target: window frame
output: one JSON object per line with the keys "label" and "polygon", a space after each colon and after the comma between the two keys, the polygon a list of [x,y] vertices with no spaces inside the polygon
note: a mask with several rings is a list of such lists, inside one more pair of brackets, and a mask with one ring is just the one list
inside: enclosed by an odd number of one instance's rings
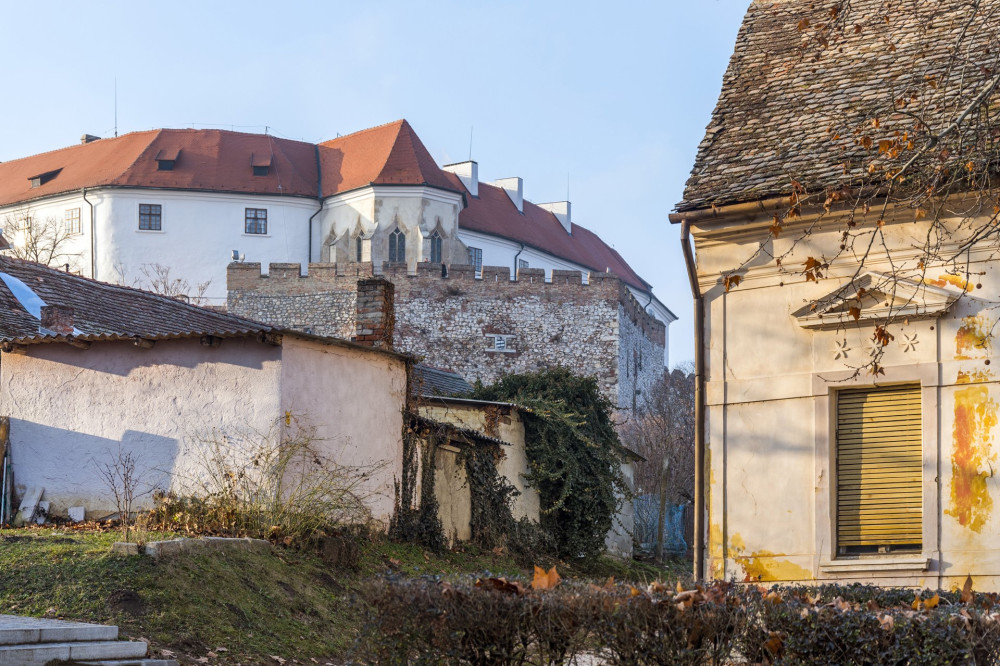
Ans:
{"label": "window frame", "polygon": [[396,227],[388,235],[388,259],[390,263],[406,263],[406,237],[402,230]]}
{"label": "window frame", "polygon": [[138,231],[162,231],[162,204],[139,203],[138,212]]}
{"label": "window frame", "polygon": [[482,248],[470,246],[467,246],[469,257],[469,264],[474,268],[474,272],[477,276],[481,274],[483,263],[483,252]]}
{"label": "window frame", "polygon": [[69,235],[77,235],[82,234],[81,214],[81,210],[80,206],[75,208],[65,209],[64,218],[65,232]]}
{"label": "window frame", "polygon": [[268,235],[268,208],[256,208],[246,207],[244,219],[244,234],[248,235],[263,236]]}
{"label": "window frame", "polygon": [[938,429],[939,425],[938,400],[941,386],[936,363],[885,366],[885,373],[893,378],[892,384],[919,383],[921,396],[923,477],[922,482],[923,509],[922,522],[923,550],[918,553],[902,553],[893,556],[877,555],[838,555],[836,544],[836,485],[834,480],[836,465],[836,390],[843,388],[863,388],[872,385],[869,378],[857,375],[852,370],[836,370],[812,373],[811,378],[813,400],[814,432],[813,478],[815,482],[814,521],[814,551],[818,556],[819,573],[828,578],[848,580],[882,571],[901,576],[921,575],[928,570],[935,551],[935,535],[938,529],[939,517],[936,507],[939,499],[936,476],[932,471],[938,469]]}
{"label": "window frame", "polygon": [[430,263],[443,263],[443,236],[436,230],[429,236],[430,244]]}

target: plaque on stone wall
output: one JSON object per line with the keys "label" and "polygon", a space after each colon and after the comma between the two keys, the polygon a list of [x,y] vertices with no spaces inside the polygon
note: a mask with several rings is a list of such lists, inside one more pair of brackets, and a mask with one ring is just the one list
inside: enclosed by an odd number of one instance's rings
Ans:
{"label": "plaque on stone wall", "polygon": [[486,334],[487,344],[486,351],[496,353],[515,353],[514,342],[515,335],[497,334]]}

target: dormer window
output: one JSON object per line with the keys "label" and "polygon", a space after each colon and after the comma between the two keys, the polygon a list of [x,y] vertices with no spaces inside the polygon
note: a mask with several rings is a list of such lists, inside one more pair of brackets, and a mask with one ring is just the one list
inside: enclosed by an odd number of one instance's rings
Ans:
{"label": "dormer window", "polygon": [[172,171],[178,158],[180,153],[180,149],[163,149],[158,152],[155,158],[157,165],[157,169],[160,171]]}
{"label": "dormer window", "polygon": [[264,176],[268,175],[272,162],[272,156],[269,154],[259,156],[252,153],[251,160],[252,171],[254,176]]}
{"label": "dormer window", "polygon": [[29,180],[31,188],[36,188],[46,184],[55,178],[60,173],[62,169],[60,168],[30,177]]}

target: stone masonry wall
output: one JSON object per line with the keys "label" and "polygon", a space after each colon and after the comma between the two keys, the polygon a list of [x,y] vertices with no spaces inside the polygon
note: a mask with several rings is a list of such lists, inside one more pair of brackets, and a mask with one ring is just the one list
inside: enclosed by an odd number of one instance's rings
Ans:
{"label": "stone masonry wall", "polygon": [[[553,271],[548,283],[543,269],[523,269],[513,282],[508,267],[484,267],[478,280],[469,266],[453,265],[445,278],[440,265],[420,264],[415,275],[408,274],[405,265],[386,264],[380,274],[395,285],[395,349],[421,357],[430,365],[455,371],[470,381],[492,382],[507,374],[560,365],[597,378],[604,394],[620,407],[631,408],[634,391],[650,383],[660,373],[664,349],[665,327],[646,313],[616,276],[592,272],[586,285],[579,271]],[[340,273],[334,264],[310,264],[304,277],[298,264],[272,264],[264,277],[259,264],[230,264],[228,278],[230,312],[274,325],[349,338],[354,336],[358,281],[372,275],[372,265],[351,263]]]}

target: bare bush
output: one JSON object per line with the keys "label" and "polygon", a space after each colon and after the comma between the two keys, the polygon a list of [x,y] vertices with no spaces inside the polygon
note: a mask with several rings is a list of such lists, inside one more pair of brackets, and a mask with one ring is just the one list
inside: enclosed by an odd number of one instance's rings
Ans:
{"label": "bare bush", "polygon": [[146,482],[147,470],[141,464],[140,456],[133,451],[119,448],[115,451],[109,451],[104,459],[94,461],[98,474],[112,494],[118,514],[123,541],[129,541],[130,536],[135,536],[134,508],[136,500],[152,492],[152,487]]}
{"label": "bare bush", "polygon": [[302,426],[289,414],[267,432],[214,430],[191,438],[190,457],[193,465],[179,480],[183,485],[182,494],[163,497],[152,513],[152,525],[173,529],[282,540],[287,544],[312,541],[334,531],[340,526],[364,524],[371,520],[367,502],[375,495],[368,483],[371,476],[388,463],[359,466],[344,465],[331,458],[312,428]]}

